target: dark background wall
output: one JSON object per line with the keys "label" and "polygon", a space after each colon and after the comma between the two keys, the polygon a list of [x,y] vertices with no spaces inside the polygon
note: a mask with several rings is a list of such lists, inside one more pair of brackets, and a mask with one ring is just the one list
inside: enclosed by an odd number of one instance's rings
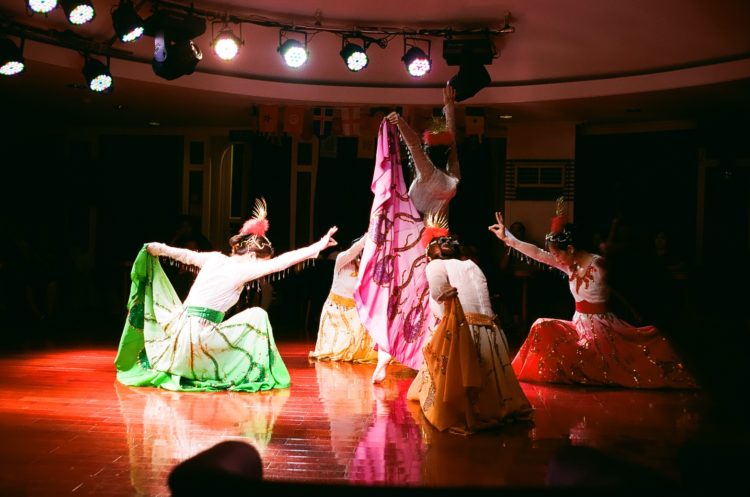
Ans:
{"label": "dark background wall", "polygon": [[[115,344],[120,335],[128,288],[128,265],[145,241],[172,239],[181,211],[183,136],[102,134],[92,140],[68,138],[63,132],[32,133],[19,131],[4,134],[0,226],[2,232],[0,322],[18,344],[38,344],[40,340],[92,339]],[[735,124],[671,132],[580,136],[576,145],[576,220],[587,241],[596,232],[607,234],[615,217],[638,235],[630,238],[646,255],[652,248],[654,232],[666,230],[671,246],[692,272],[687,287],[722,285],[747,272],[750,177],[748,173],[747,126]],[[505,139],[464,139],[459,148],[463,178],[450,210],[450,225],[485,271],[500,313],[506,296],[498,263],[502,247],[487,231],[495,210],[502,210]],[[318,237],[331,225],[339,226],[338,242],[345,247],[366,230],[371,202],[372,159],[358,159],[355,138],[338,138],[336,158],[319,158],[313,233]],[[249,197],[265,196],[269,202],[272,240],[279,251],[289,250],[289,139],[268,139],[259,136],[245,143],[251,165],[248,171]],[[315,338],[319,310],[331,284],[331,262],[323,259],[314,267],[275,284],[275,299],[269,313],[281,336]],[[533,290],[528,320],[541,316],[568,317],[573,307],[563,278],[547,273]],[[714,292],[701,298],[738,303],[742,295]],[[700,153],[719,164],[699,175]],[[705,204],[698,205],[698,189],[705,189]],[[513,337],[523,339],[523,328]]]}

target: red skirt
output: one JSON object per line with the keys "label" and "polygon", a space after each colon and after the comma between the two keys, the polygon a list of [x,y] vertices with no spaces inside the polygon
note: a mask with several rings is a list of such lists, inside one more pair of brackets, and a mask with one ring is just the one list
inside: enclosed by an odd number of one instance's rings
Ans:
{"label": "red skirt", "polygon": [[697,384],[677,356],[668,342],[654,326],[636,327],[621,320],[611,313],[587,314],[576,312],[572,321],[542,318],[535,321],[528,336],[513,361],[512,366],[520,381],[619,386],[631,388],[696,388]]}

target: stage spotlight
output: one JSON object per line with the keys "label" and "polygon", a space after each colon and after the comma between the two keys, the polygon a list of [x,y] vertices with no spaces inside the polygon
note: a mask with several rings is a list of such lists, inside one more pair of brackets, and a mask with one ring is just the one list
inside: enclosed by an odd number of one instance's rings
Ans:
{"label": "stage spotlight", "polygon": [[20,48],[16,46],[14,42],[6,38],[2,38],[0,41],[0,75],[10,76],[21,73],[26,68],[22,54],[23,48],[23,40],[22,38]]}
{"label": "stage spotlight", "polygon": [[449,84],[456,90],[455,98],[456,103],[462,101],[475,95],[480,90],[490,84],[491,80],[490,76],[485,66],[480,63],[475,62],[471,63],[466,63],[461,65],[458,73],[449,80]]}
{"label": "stage spotlight", "polygon": [[228,25],[225,24],[219,34],[214,38],[212,43],[213,49],[217,56],[223,60],[231,60],[235,58],[238,53],[240,46],[244,43],[241,38],[236,36]]}
{"label": "stage spotlight", "polygon": [[[412,77],[421,77],[430,72],[432,63],[429,55],[431,44],[430,40],[413,38],[404,38],[404,48],[405,52],[402,58],[407,71]],[[428,50],[427,54],[413,43],[418,41],[423,42],[427,44]]]}
{"label": "stage spotlight", "polygon": [[[308,58],[307,43],[307,33],[298,31],[280,31],[279,38],[280,45],[278,51],[282,56],[286,64],[290,67],[297,68],[305,64]],[[282,38],[289,32],[293,32],[298,33],[304,36],[304,44],[297,40],[293,39],[288,39],[282,43]]]}
{"label": "stage spotlight", "polygon": [[27,5],[30,10],[36,13],[48,13],[55,9],[58,3],[57,0],[28,0]]}
{"label": "stage spotlight", "polygon": [[109,66],[109,58],[106,60],[108,61],[107,65],[96,59],[88,58],[84,65],[83,74],[86,79],[87,85],[90,90],[99,93],[108,93],[111,91],[113,82],[108,66]]}
{"label": "stage spotlight", "polygon": [[353,43],[346,43],[345,38],[343,43],[345,43],[340,53],[341,57],[345,62],[348,69],[353,72],[357,72],[367,67],[369,60],[364,48],[361,47]]}
{"label": "stage spotlight", "polygon": [[480,90],[490,84],[491,79],[485,65],[492,64],[493,59],[497,58],[499,55],[491,39],[485,35],[471,38],[451,39],[444,39],[443,44],[443,57],[449,66],[460,66],[458,73],[450,79],[449,83],[456,91],[455,101],[459,102],[473,96]]}
{"label": "stage spotlight", "polygon": [[126,43],[134,41],[141,37],[144,32],[144,21],[137,13],[131,0],[121,0],[118,6],[112,13],[113,26],[118,39]]}
{"label": "stage spotlight", "polygon": [[182,76],[192,74],[196,67],[203,57],[202,53],[198,46],[191,39],[185,39],[171,40],[165,37],[163,33],[155,34],[155,50],[152,65],[153,70],[156,75],[168,80],[172,80]]}
{"label": "stage spotlight", "polygon": [[94,8],[90,0],[60,0],[60,3],[70,23],[80,25],[89,22],[94,18],[95,14]]}

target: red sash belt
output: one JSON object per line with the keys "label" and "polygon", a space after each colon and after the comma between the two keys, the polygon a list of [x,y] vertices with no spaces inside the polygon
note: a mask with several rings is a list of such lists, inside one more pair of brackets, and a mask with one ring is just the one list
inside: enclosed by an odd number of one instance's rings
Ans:
{"label": "red sash belt", "polygon": [[606,303],[594,303],[583,300],[584,301],[577,301],[575,304],[576,311],[580,313],[587,314],[603,314],[608,313]]}

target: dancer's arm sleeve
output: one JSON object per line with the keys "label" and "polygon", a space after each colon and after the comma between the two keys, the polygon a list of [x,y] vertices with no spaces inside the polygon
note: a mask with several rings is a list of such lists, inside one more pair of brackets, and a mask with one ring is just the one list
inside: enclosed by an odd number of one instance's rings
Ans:
{"label": "dancer's arm sleeve", "polygon": [[251,260],[239,267],[238,277],[244,282],[248,282],[267,275],[273,273],[279,272],[305,260],[317,257],[322,248],[320,242],[316,243],[306,247],[295,250],[289,251],[274,258],[265,260]]}
{"label": "dancer's arm sleeve", "polygon": [[426,275],[428,282],[431,297],[435,300],[438,301],[445,291],[447,291],[451,286],[445,266],[442,261],[438,259],[430,262],[426,268]]}
{"label": "dancer's arm sleeve", "polygon": [[363,251],[366,240],[366,236],[364,236],[356,242],[348,249],[342,252],[337,256],[334,269],[334,272],[337,273],[344,267],[355,259]]}
{"label": "dancer's arm sleeve", "polygon": [[458,159],[456,139],[456,133],[455,110],[454,104],[449,104],[442,109],[446,119],[446,125],[452,136],[452,144],[448,159],[447,172],[452,176],[460,180],[461,176],[460,169],[460,165]]}
{"label": "dancer's arm sleeve", "polygon": [[425,182],[434,172],[434,166],[425,153],[422,147],[420,138],[407,122],[403,118],[399,116],[398,125],[399,130],[408,149],[414,161],[416,178],[414,178]]}
{"label": "dancer's arm sleeve", "polygon": [[164,256],[176,260],[185,264],[192,265],[200,268],[204,265],[209,256],[210,252],[201,252],[193,251],[188,249],[172,247],[168,245],[158,242],[152,242],[148,244],[148,252],[153,255],[158,256]]}
{"label": "dancer's arm sleeve", "polygon": [[567,273],[569,272],[568,268],[558,262],[551,253],[540,248],[530,243],[519,240],[506,229],[506,237],[505,244],[517,251],[541,263],[555,268]]}

